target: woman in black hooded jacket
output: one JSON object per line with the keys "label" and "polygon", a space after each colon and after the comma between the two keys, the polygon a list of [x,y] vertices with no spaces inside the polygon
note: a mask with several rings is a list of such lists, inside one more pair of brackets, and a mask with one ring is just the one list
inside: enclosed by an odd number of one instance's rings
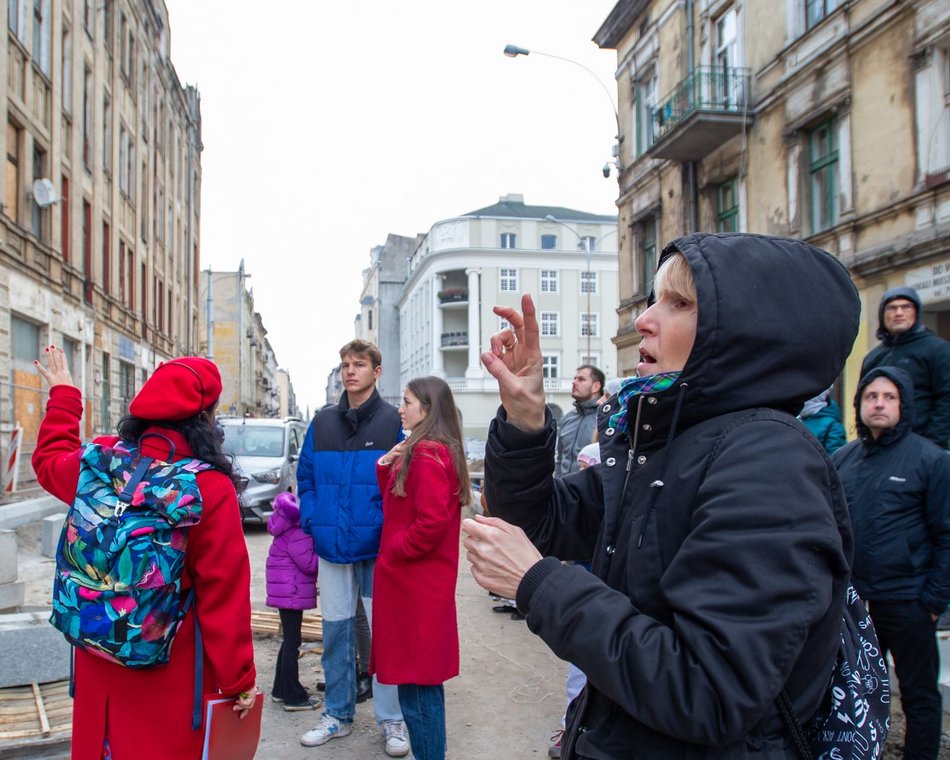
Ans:
{"label": "woman in black hooded jacket", "polygon": [[[523,298],[522,310],[495,308],[513,327],[496,335],[482,362],[499,383],[503,406],[491,426],[486,453],[487,499],[494,517],[464,521],[465,545],[479,584],[515,599],[529,626],[561,658],[576,664],[588,677],[588,687],[571,706],[562,758],[789,759],[798,757],[774,702],[784,687],[803,722],[815,711],[827,687],[836,652],[849,574],[852,544],[847,511],[836,472],[821,447],[795,418],[805,401],[829,386],[840,372],[857,333],[860,305],[849,275],[833,256],[801,241],[740,234],[696,235],[674,240],[662,254],[656,303],[636,320],[643,339],[639,372],[650,379],[629,380],[599,411],[601,464],[559,480],[552,477],[555,428],[544,406],[537,324],[530,295]],[[558,560],[593,560],[593,573]],[[692,343],[684,348],[682,334],[692,329]],[[670,275],[678,258],[680,277]]]}

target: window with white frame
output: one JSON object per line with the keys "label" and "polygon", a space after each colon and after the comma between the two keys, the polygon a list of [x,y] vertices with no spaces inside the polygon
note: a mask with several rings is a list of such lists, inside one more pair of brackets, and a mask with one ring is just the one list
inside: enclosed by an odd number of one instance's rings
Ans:
{"label": "window with white frame", "polygon": [[596,238],[593,236],[582,236],[580,239],[580,246],[582,250],[589,251],[596,251]]}
{"label": "window with white frame", "polygon": [[558,270],[546,270],[542,269],[540,273],[540,289],[542,293],[556,293],[559,291]]}
{"label": "window with white frame", "polygon": [[65,114],[71,115],[72,111],[72,38],[68,27],[64,25],[62,33],[62,76],[63,80],[62,93],[62,109]]}
{"label": "window with white frame", "polygon": [[542,374],[545,379],[554,379],[559,377],[559,356],[555,354],[546,354],[542,356]]}
{"label": "window with white frame", "polygon": [[598,291],[598,279],[596,271],[582,271],[580,274],[580,293],[585,294],[596,294]]}
{"label": "window with white frame", "polygon": [[601,367],[600,360],[600,353],[594,352],[588,354],[582,353],[579,358],[578,366],[587,365],[591,365],[599,368]]}
{"label": "window with white frame", "polygon": [[580,333],[582,337],[597,337],[599,333],[598,328],[599,318],[597,313],[580,313]]}
{"label": "window with white frame", "polygon": [[553,250],[557,248],[557,236],[554,234],[542,234],[540,238],[540,248],[543,250]]}
{"label": "window with white frame", "polygon": [[518,270],[511,268],[501,268],[499,271],[499,290],[502,292],[518,292],[519,288],[518,283]]}
{"label": "window with white frame", "polygon": [[741,65],[739,58],[738,13],[736,7],[731,7],[717,18],[714,25],[715,35],[715,61],[717,67],[714,73],[715,87],[715,97],[720,107],[733,107],[743,102],[742,81],[737,70]]}
{"label": "window with white frame", "polygon": [[503,318],[499,318],[499,323],[498,330],[499,332],[503,330],[511,328],[511,323],[507,320]]}
{"label": "window with white frame", "polygon": [[33,48],[32,53],[34,61],[45,76],[50,77],[50,51],[51,25],[50,0],[33,0]]}
{"label": "window with white frame", "polygon": [[515,233],[501,233],[500,238],[500,248],[507,249],[512,249],[516,248],[517,237]]}
{"label": "window with white frame", "polygon": [[803,0],[804,4],[806,30],[810,30],[835,10],[840,5],[840,0]]}
{"label": "window with white frame", "polygon": [[917,146],[919,171],[926,186],[934,186],[943,182],[950,176],[950,38],[945,37],[943,41],[918,52],[914,57],[916,61],[915,82]]}
{"label": "window with white frame", "polygon": [[540,328],[542,336],[553,337],[558,336],[560,332],[559,327],[559,312],[541,312],[540,317]]}
{"label": "window with white frame", "polygon": [[636,150],[637,156],[641,156],[649,150],[655,139],[655,125],[653,111],[657,103],[657,78],[655,70],[652,66],[635,81],[635,118],[637,139],[636,140]]}

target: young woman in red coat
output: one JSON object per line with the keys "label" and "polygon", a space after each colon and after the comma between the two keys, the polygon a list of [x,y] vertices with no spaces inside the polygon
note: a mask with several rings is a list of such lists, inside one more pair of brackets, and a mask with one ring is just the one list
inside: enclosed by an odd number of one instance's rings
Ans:
{"label": "young woman in red coat", "polygon": [[[121,438],[137,442],[146,431],[159,433],[175,445],[174,459],[193,456],[215,466],[196,475],[202,499],[201,521],[189,530],[182,586],[185,592],[193,586],[204,650],[203,691],[238,697],[234,709],[244,716],[254,703],[256,674],[250,625],[250,571],[230,461],[223,455],[213,416],[222,387],[219,371],[210,360],[185,356],[159,365],[129,406],[130,414],[119,423]],[[99,760],[103,758],[147,760],[195,759],[202,755],[203,730],[192,730],[193,691],[195,682],[194,606],[186,615],[174,640],[168,665],[133,670],[75,648],[72,760]],[[32,461],[39,482],[51,495],[72,504],[77,490],[80,465],[80,421],[83,410],[81,394],[72,382],[63,351],[52,346],[46,349],[46,366],[36,362],[37,369],[50,386],[50,395]],[[149,435],[140,446],[145,455],[167,460],[170,452],[166,440]],[[117,436],[102,436],[95,441],[108,446],[121,440]]]}
{"label": "young woman in red coat", "polygon": [[378,461],[377,474],[383,499],[384,521],[374,577],[374,605],[371,665],[380,683],[398,685],[400,705],[408,729],[414,760],[444,760],[446,740],[443,682],[459,673],[459,650],[455,595],[457,577],[461,507],[471,500],[471,486],[465,461],[460,420],[450,388],[440,378],[426,377],[409,381],[399,411],[403,427],[410,435]]}

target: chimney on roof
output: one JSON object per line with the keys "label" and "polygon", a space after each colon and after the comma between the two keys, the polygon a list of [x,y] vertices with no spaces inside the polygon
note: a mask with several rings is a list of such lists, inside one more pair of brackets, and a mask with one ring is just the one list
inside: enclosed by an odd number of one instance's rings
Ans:
{"label": "chimney on roof", "polygon": [[523,194],[510,193],[506,195],[499,198],[499,203],[516,204],[524,205],[524,199]]}

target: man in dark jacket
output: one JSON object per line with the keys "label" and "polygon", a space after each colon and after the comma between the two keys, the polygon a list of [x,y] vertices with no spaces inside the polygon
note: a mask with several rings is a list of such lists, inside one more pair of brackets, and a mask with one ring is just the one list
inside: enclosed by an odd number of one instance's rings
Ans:
{"label": "man in dark jacket", "polygon": [[880,302],[878,337],[882,343],[867,354],[862,364],[861,373],[862,378],[871,370],[880,366],[896,366],[906,371],[911,377],[914,396],[914,413],[911,421],[913,431],[946,449],[950,438],[950,343],[936,335],[921,323],[921,301],[915,289],[907,287],[896,287],[886,291]]}
{"label": "man in dark jacket", "polygon": [[[537,318],[531,296],[524,296],[521,309],[495,307],[512,328],[495,335],[482,362],[499,383],[502,405],[490,428],[486,451],[486,484],[493,517],[464,521],[465,545],[477,583],[516,598],[529,626],[559,657],[580,667],[589,684],[571,705],[562,758],[791,759],[800,758],[774,702],[784,688],[803,722],[813,715],[825,693],[836,654],[850,573],[852,531],[837,475],[817,441],[795,418],[805,401],[828,387],[840,371],[857,335],[860,303],[847,272],[833,256],[802,241],[743,234],[698,234],[674,240],[662,253],[654,303],[636,319],[642,338],[639,377],[626,379],[618,395],[602,404],[599,416],[601,463],[561,479],[553,477],[554,427],[545,407]],[[592,572],[558,561],[593,557]]]}
{"label": "man in dark jacket", "polygon": [[906,719],[905,760],[934,760],[938,757],[942,720],[936,621],[950,600],[950,453],[910,430],[915,400],[911,377],[901,369],[886,366],[873,369],[862,378],[854,401],[859,438],[835,453],[834,458],[851,513],[855,544],[852,583],[867,602],[883,650],[891,653],[900,688],[902,706]]}
{"label": "man in dark jacket", "polygon": [[564,415],[558,426],[558,458],[557,475],[562,477],[579,469],[577,455],[583,447],[593,442],[596,428],[596,419],[599,399],[602,394],[605,381],[604,372],[592,365],[583,365],[577,368],[572,383],[573,408]]}

